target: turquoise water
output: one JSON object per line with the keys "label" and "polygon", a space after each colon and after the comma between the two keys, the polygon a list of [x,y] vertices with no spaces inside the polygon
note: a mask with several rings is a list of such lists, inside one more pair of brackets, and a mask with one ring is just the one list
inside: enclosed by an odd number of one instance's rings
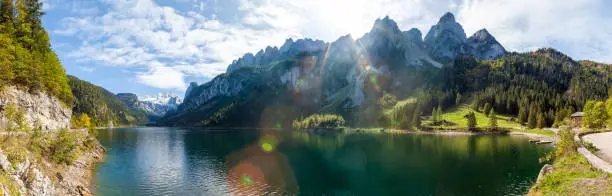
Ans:
{"label": "turquoise water", "polygon": [[553,149],[549,146],[532,144],[520,136],[458,136],[395,134],[309,134],[300,132],[278,131],[226,131],[192,130],[173,128],[126,128],[124,129],[101,130],[98,138],[107,149],[104,162],[97,167],[94,187],[97,195],[226,195],[235,194],[258,195],[470,195],[518,195],[526,193],[535,180],[541,166],[537,159]]}

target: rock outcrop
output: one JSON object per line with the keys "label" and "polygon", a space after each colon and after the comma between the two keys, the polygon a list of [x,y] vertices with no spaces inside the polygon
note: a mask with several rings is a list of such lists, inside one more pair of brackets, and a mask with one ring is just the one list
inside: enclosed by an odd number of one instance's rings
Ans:
{"label": "rock outcrop", "polygon": [[7,120],[4,115],[4,111],[9,104],[14,104],[25,111],[24,116],[27,123],[31,128],[40,128],[43,130],[56,130],[70,127],[70,120],[72,113],[71,109],[55,97],[50,96],[44,93],[40,92],[32,94],[14,87],[6,87],[0,91],[0,129],[4,129],[9,125]]}
{"label": "rock outcrop", "polygon": [[[92,195],[91,184],[94,173],[95,164],[103,160],[104,153],[105,149],[98,143],[91,152],[87,152],[71,165],[67,166],[48,162],[44,159],[40,161],[31,161],[31,157],[27,157],[27,153],[18,155],[23,157],[18,159],[14,158],[10,161],[9,156],[0,148],[0,173],[6,174],[11,182],[3,181],[0,185],[0,190],[7,196],[11,195],[10,189],[11,185],[16,191],[15,195],[50,196],[59,195],[82,196]],[[82,133],[87,135],[87,132]]]}

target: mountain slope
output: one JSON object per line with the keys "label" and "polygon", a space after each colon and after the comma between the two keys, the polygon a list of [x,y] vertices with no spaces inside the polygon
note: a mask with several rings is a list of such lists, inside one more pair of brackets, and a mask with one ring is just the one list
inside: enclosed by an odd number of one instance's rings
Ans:
{"label": "mountain slope", "polygon": [[[417,89],[439,84],[440,68],[450,65],[456,56],[473,53],[490,60],[503,56],[506,52],[492,36],[478,34],[470,39],[466,38],[460,25],[455,22],[453,14],[447,14],[440,21],[437,28],[432,29],[440,33],[429,32],[424,42],[421,32],[416,29],[402,32],[394,21],[387,17],[375,21],[371,31],[356,40],[349,36],[344,36],[331,43],[323,43],[307,39],[295,41],[289,40],[277,51],[273,46],[257,54],[259,60],[250,60],[252,55],[248,54],[229,65],[227,73],[218,76],[210,82],[201,85],[191,84],[183,104],[178,107],[177,111],[169,113],[158,122],[162,125],[240,126],[270,127],[278,125],[287,126],[291,120],[314,113],[337,113],[342,115],[352,124],[367,125],[375,125],[382,111],[379,99],[385,95],[402,99],[415,94]],[[451,51],[450,55],[435,56],[431,54],[441,54]],[[451,38],[458,35],[458,39]]]}
{"label": "mountain slope", "polygon": [[81,80],[73,76],[69,76],[69,83],[76,99],[73,111],[73,115],[87,114],[94,120],[94,125],[103,127],[105,126],[128,125],[145,124],[147,121],[145,114],[140,112],[131,110],[113,93],[101,87],[92,84],[86,81]]}

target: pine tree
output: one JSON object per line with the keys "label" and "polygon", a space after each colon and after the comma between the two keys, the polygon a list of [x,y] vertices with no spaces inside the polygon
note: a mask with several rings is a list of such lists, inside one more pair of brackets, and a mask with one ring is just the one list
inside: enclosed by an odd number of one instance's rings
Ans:
{"label": "pine tree", "polygon": [[539,113],[537,117],[537,128],[540,129],[544,128],[546,123],[545,120],[545,118],[543,114],[541,113]]}
{"label": "pine tree", "polygon": [[489,128],[492,132],[493,131],[497,130],[497,118],[495,113],[494,110],[491,110],[488,116],[489,116]]}
{"label": "pine tree", "polygon": [[470,113],[463,117],[466,118],[467,123],[467,127],[469,131],[474,131],[477,125],[476,117],[474,112],[470,112]]}
{"label": "pine tree", "polygon": [[520,107],[519,109],[518,120],[519,124],[524,125],[526,124],[528,117],[528,113],[525,106],[518,106]]}
{"label": "pine tree", "polygon": [[537,124],[537,113],[538,113],[536,109],[532,105],[532,107],[529,112],[527,126],[528,124],[528,128],[532,129],[536,128]]}
{"label": "pine tree", "polygon": [[488,115],[492,108],[490,104],[489,103],[485,103],[483,113],[486,115]]}
{"label": "pine tree", "polygon": [[472,110],[477,111],[479,110],[479,104],[477,99],[474,99],[474,100],[471,106]]}
{"label": "pine tree", "polygon": [[435,108],[432,109],[431,117],[432,121],[434,124],[438,122],[437,115],[438,117],[437,113],[437,109]]}
{"label": "pine tree", "polygon": [[455,105],[459,106],[461,103],[462,99],[462,95],[459,93],[457,93],[455,103]]}
{"label": "pine tree", "polygon": [[422,126],[421,120],[421,116],[420,112],[418,113],[417,114],[413,116],[413,123],[412,123],[414,127],[418,130],[420,130]]}
{"label": "pine tree", "polygon": [[440,106],[438,106],[436,113],[438,116],[435,118],[439,121],[437,122],[442,122],[444,120],[443,117],[442,107]]}

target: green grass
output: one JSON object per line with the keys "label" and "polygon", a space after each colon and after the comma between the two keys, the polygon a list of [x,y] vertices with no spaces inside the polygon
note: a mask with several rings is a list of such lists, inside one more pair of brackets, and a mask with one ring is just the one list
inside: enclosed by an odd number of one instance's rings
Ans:
{"label": "green grass", "polygon": [[524,129],[526,130],[520,129],[511,129],[511,131],[515,132],[519,132],[530,133],[543,135],[548,136],[554,136],[555,134],[554,132],[550,130],[538,129]]}
{"label": "green grass", "polygon": [[578,153],[572,153],[571,155],[567,155],[558,159],[554,164],[553,173],[545,176],[531,189],[529,195],[612,195],[612,181],[610,178],[609,174],[598,171],[591,167],[586,158]]}
{"label": "green grass", "polygon": [[[467,105],[463,104],[459,106],[446,111],[442,114],[444,120],[451,122],[452,125],[444,126],[432,126],[431,128],[451,129],[455,129],[459,130],[467,128],[467,120],[463,117],[473,110]],[[509,122],[508,120],[512,116],[506,116],[497,114],[497,121],[498,127],[503,128],[510,129],[514,129],[522,127],[519,123],[515,122]],[[489,118],[484,114],[480,112],[474,111],[476,116],[477,124],[477,128],[487,128],[489,123]],[[424,125],[430,124],[431,120],[422,121]]]}

